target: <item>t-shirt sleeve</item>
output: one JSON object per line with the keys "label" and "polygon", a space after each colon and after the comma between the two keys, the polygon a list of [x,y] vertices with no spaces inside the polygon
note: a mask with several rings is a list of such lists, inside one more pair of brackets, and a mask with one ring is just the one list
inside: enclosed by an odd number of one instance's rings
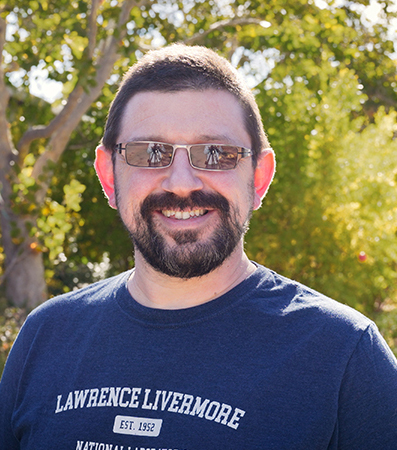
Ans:
{"label": "t-shirt sleeve", "polygon": [[337,430],[338,449],[343,450],[397,450],[397,360],[375,326],[371,324],[364,332],[353,353],[347,366],[345,375],[341,386],[340,395]]}
{"label": "t-shirt sleeve", "polygon": [[13,432],[12,423],[15,405],[18,393],[19,383],[25,359],[24,344],[23,346],[25,325],[21,330],[16,340],[13,345],[7,360],[0,383],[0,449],[17,450],[20,448],[19,442]]}

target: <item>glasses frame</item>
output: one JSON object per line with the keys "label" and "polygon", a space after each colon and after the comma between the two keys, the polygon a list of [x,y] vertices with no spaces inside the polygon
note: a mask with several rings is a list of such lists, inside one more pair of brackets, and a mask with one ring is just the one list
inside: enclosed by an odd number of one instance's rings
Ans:
{"label": "glasses frame", "polygon": [[[181,144],[173,144],[161,142],[153,141],[130,141],[132,142],[120,143],[116,144],[115,149],[123,158],[127,165],[134,167],[142,168],[147,169],[162,169],[170,167],[173,163],[176,150],[181,148],[186,150],[188,154],[189,162],[192,168],[199,170],[212,171],[219,171],[221,172],[235,169],[241,159],[251,156],[253,154],[252,150],[247,148],[235,145],[214,143],[208,143],[187,145]],[[197,145],[207,146],[234,147],[240,149],[237,153],[237,157],[235,166],[227,169],[216,169],[197,167],[193,165],[190,151],[192,147],[199,146]],[[126,146],[129,144],[156,144],[167,145],[172,147],[172,154],[171,159],[169,164],[164,166],[137,166],[128,163],[125,153],[122,156],[122,151],[126,152]]]}

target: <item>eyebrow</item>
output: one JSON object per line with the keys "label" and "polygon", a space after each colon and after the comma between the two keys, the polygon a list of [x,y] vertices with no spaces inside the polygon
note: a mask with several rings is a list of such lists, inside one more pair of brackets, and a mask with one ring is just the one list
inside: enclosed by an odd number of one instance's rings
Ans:
{"label": "eyebrow", "polygon": [[224,134],[208,135],[204,134],[199,136],[199,139],[203,141],[211,142],[218,141],[230,143],[233,143],[233,139],[229,136]]}
{"label": "eyebrow", "polygon": [[[196,136],[195,142],[200,143],[216,143],[214,142],[227,143],[236,145],[231,137],[224,134],[220,134],[212,135],[203,134]],[[128,139],[128,142],[138,142],[142,141],[155,142],[162,142],[167,143],[167,141],[163,138],[159,136],[136,136]],[[180,142],[176,142],[176,144],[181,144]]]}

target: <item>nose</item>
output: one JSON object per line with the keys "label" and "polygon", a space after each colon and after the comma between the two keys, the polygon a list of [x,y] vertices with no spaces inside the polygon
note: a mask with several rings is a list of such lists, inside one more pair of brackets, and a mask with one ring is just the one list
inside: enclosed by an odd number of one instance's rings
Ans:
{"label": "nose", "polygon": [[168,172],[162,183],[162,188],[168,192],[171,192],[181,197],[186,197],[193,191],[201,190],[203,187],[203,183],[199,175],[199,170],[193,168],[190,163],[187,149],[183,148],[176,148],[173,161],[170,167],[166,169]]}

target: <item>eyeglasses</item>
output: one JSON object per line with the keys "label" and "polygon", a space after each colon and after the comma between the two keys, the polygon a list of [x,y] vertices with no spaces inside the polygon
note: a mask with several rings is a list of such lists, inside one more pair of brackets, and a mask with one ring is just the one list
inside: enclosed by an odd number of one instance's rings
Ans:
{"label": "eyeglasses", "polygon": [[185,148],[188,152],[190,164],[194,168],[202,170],[214,170],[221,171],[234,169],[237,165],[240,159],[247,157],[252,155],[252,151],[247,148],[223,144],[201,144],[189,145],[171,144],[158,142],[140,141],[138,142],[120,143],[116,145],[115,149],[120,155],[124,151],[124,157],[127,164],[134,167],[153,168],[164,168],[169,167],[172,163],[174,158],[175,150],[179,148]]}

